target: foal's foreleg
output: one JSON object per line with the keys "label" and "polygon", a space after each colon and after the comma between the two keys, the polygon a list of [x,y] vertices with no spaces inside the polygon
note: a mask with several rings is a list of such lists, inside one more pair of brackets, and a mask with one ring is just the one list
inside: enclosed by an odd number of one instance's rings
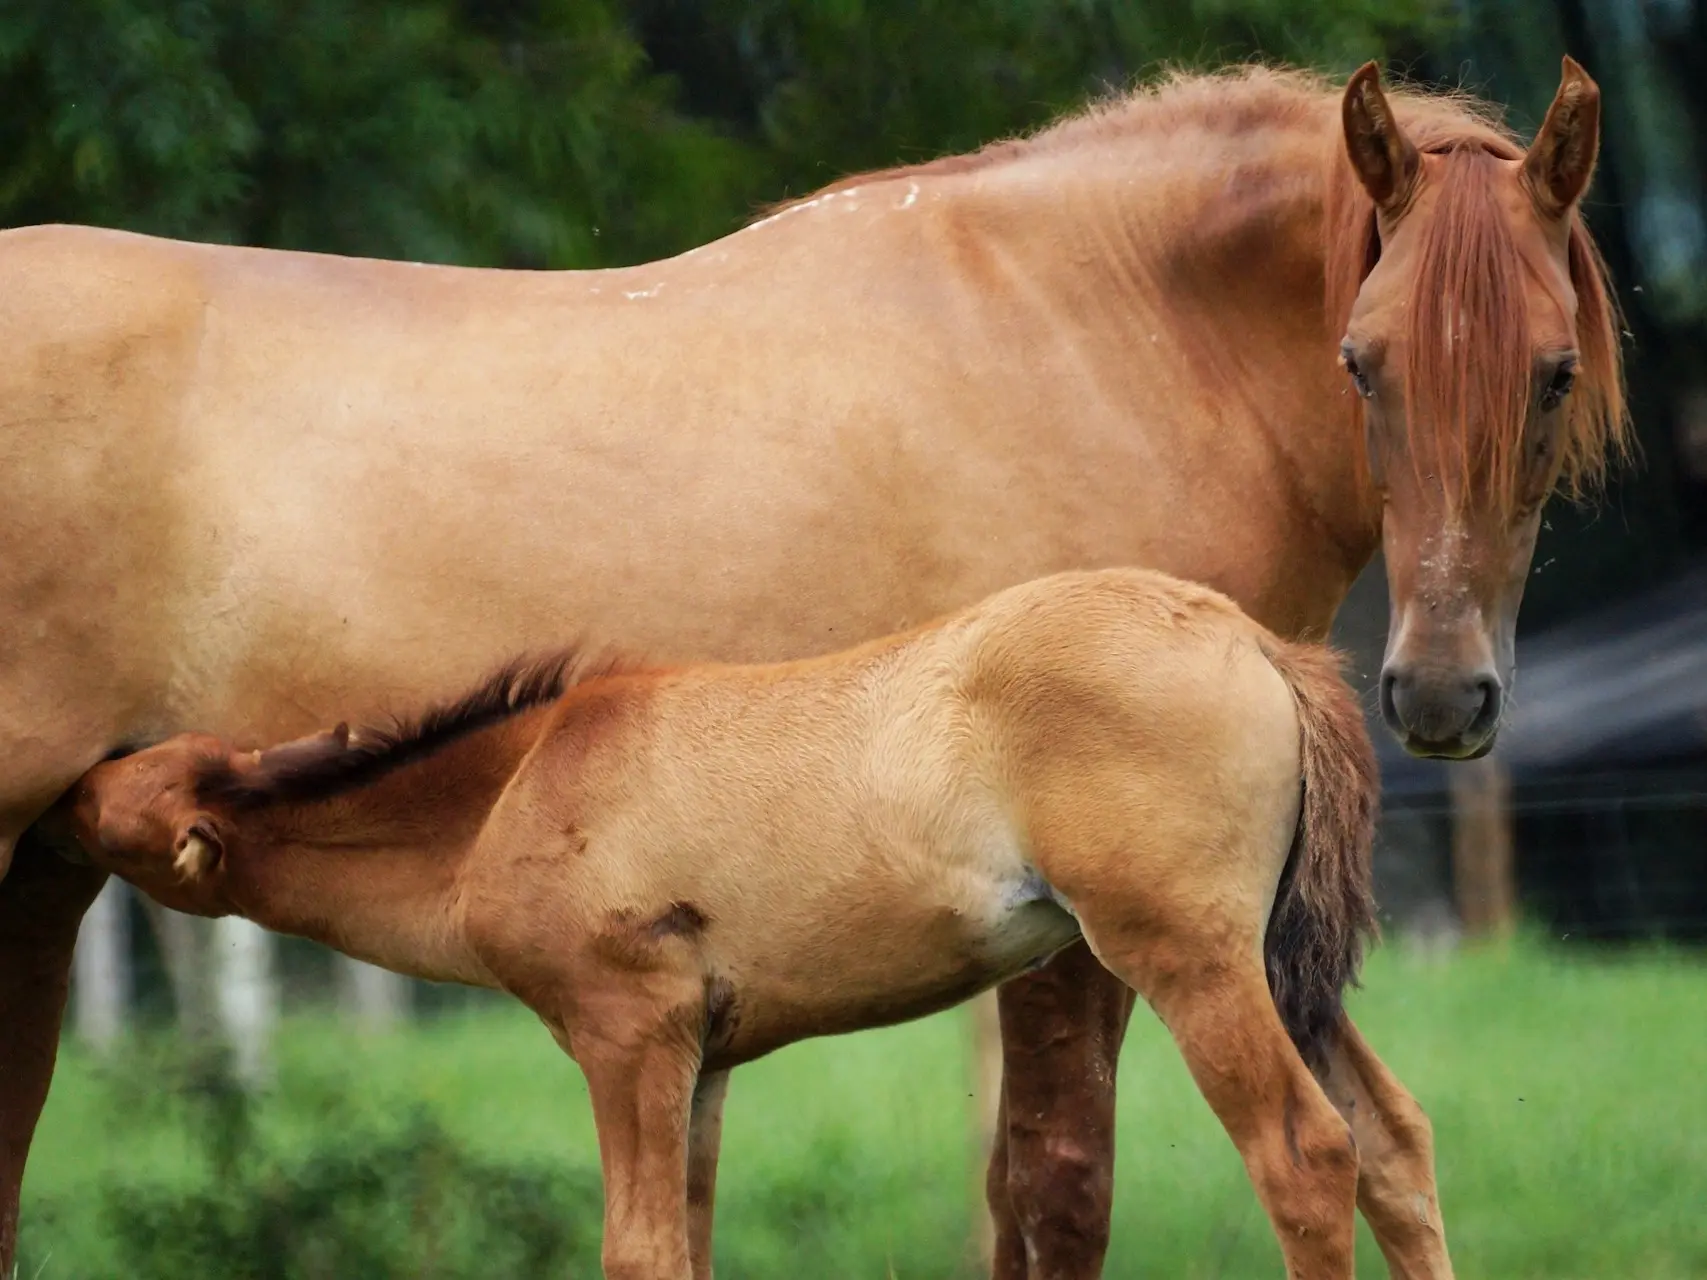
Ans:
{"label": "foal's foreleg", "polygon": [[606,1280],[692,1280],[689,1220],[689,1135],[700,1068],[704,1012],[703,983],[661,974],[585,976],[560,1036],[582,1069],[588,1085],[600,1147],[605,1203],[602,1261]]}
{"label": "foal's foreleg", "polygon": [[1387,1261],[1391,1274],[1399,1280],[1450,1280],[1453,1275],[1437,1194],[1431,1124],[1420,1106],[1369,1047],[1350,1020],[1345,1017],[1323,1081],[1329,1096],[1352,1126],[1360,1152],[1358,1203]]}
{"label": "foal's foreleg", "polygon": [[713,1269],[712,1245],[715,1183],[720,1145],[723,1111],[729,1076],[727,1070],[701,1073],[692,1097],[687,1158],[687,1210],[690,1253],[694,1280],[711,1280]]}
{"label": "foal's foreleg", "polygon": [[1074,943],[1038,972],[1012,980],[997,991],[1003,1048],[1002,1090],[986,1187],[995,1234],[993,1276],[998,1280],[1091,1280],[1100,1275],[1108,1244],[1113,1192],[1115,1075],[1119,1053],[1134,998],[1131,990],[1102,966],[1083,943]]}
{"label": "foal's foreleg", "polygon": [[13,1274],[20,1188],[30,1143],[50,1086],[68,991],[73,951],[81,919],[106,879],[105,872],[65,862],[30,838],[20,841],[0,884],[0,1277]]}

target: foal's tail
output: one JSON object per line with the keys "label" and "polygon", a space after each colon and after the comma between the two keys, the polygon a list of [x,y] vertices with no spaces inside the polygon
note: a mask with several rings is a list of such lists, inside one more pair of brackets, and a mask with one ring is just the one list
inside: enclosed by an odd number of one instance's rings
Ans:
{"label": "foal's tail", "polygon": [[1321,1067],[1338,1031],[1344,990],[1355,983],[1365,944],[1377,934],[1372,883],[1372,845],[1380,791],[1376,758],[1357,699],[1341,675],[1339,655],[1327,647],[1287,643],[1265,635],[1260,647],[1292,691],[1300,725],[1303,795],[1298,828],[1280,880],[1265,939],[1265,961],[1271,993],[1288,1034],[1311,1067]]}

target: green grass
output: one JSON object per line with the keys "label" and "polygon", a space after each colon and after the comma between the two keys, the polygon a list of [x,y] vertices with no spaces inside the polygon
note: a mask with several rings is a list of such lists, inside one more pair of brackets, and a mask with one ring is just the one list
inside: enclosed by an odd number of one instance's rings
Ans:
{"label": "green grass", "polygon": [[[1435,1122],[1443,1208],[1458,1274],[1466,1280],[1669,1280],[1707,1276],[1707,965],[1651,952],[1590,960],[1527,942],[1429,962],[1392,947],[1376,955],[1352,1007],[1367,1036],[1427,1107]],[[968,1023],[958,1011],[900,1028],[796,1046],[734,1074],[719,1191],[718,1266],[725,1277],[943,1277],[972,1275]],[[583,1083],[543,1029],[519,1007],[443,1017],[396,1037],[365,1041],[324,1020],[292,1020],[281,1033],[279,1081],[259,1119],[274,1146],[305,1151],[321,1140],[336,1101],[355,1104],[379,1126],[419,1103],[468,1147],[488,1157],[594,1169],[597,1151]],[[1237,1159],[1154,1018],[1138,1014],[1121,1063],[1116,1223],[1106,1276],[1277,1277],[1278,1252]],[[150,1056],[140,1048],[107,1068],[67,1051],[35,1145],[26,1192],[26,1275],[46,1280],[120,1273],[101,1213],[103,1187],[191,1188],[207,1177],[178,1108],[148,1103]],[[1360,1275],[1385,1274],[1367,1231],[1360,1227]]]}

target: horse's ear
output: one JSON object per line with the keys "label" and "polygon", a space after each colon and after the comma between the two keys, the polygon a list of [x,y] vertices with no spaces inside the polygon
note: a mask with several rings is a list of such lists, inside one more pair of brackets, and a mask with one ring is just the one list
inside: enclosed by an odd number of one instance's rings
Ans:
{"label": "horse's ear", "polygon": [[1347,155],[1362,185],[1381,212],[1392,218],[1403,212],[1412,195],[1420,165],[1419,153],[1403,132],[1381,87],[1379,67],[1372,61],[1360,68],[1348,82],[1342,102],[1342,115]]}
{"label": "horse's ear", "polygon": [[1574,208],[1592,178],[1598,152],[1600,125],[1600,94],[1597,84],[1577,62],[1566,54],[1562,61],[1561,83],[1539,131],[1523,162],[1523,175],[1539,211],[1555,219],[1565,217]]}
{"label": "horse's ear", "polygon": [[204,814],[197,814],[181,826],[174,844],[174,866],[180,878],[185,881],[196,881],[204,878],[218,866],[224,854],[224,844],[212,821]]}

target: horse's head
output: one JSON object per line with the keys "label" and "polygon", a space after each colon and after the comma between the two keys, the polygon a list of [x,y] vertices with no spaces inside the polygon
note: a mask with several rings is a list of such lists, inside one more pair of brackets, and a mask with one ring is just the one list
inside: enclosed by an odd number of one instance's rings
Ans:
{"label": "horse's head", "polygon": [[1515,623],[1545,500],[1556,487],[1576,488],[1626,439],[1615,314],[1595,247],[1578,219],[1578,204],[1595,168],[1599,129],[1599,91],[1583,69],[1566,57],[1560,87],[1535,142],[1526,151],[1498,130],[1455,112],[1431,118],[1421,99],[1401,99],[1416,121],[1402,127],[1371,63],[1351,79],[1343,99],[1344,142],[1358,187],[1364,232],[1341,356],[1362,403],[1369,468],[1383,505],[1382,526],[1392,609],[1380,689],[1382,717],[1409,750],[1418,755],[1473,759],[1492,748],[1512,674]]}
{"label": "horse's head", "polygon": [[231,912],[223,891],[224,835],[221,818],[198,800],[198,784],[211,768],[226,768],[233,754],[224,742],[204,734],[181,734],[157,745],[95,766],[75,784],[65,801],[70,830],[93,863],[128,880],[165,906],[191,914],[218,916]]}

